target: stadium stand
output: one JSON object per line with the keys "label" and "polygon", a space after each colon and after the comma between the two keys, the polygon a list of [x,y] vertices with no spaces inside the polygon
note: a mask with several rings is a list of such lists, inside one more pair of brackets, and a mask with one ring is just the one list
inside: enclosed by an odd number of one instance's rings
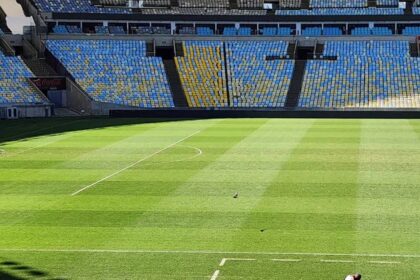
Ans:
{"label": "stadium stand", "polygon": [[279,7],[282,8],[300,8],[302,4],[301,1],[302,0],[279,0]]}
{"label": "stadium stand", "polygon": [[[277,59],[286,57],[287,53],[288,43],[279,41],[259,41],[251,42],[237,41],[235,42],[226,42],[227,66],[228,81],[231,106],[236,107],[284,107],[288,90],[293,72],[294,60]],[[277,57],[268,61],[268,57]]]}
{"label": "stadium stand", "polygon": [[420,36],[420,26],[409,26],[405,27],[402,31],[403,36],[404,35],[413,36]]}
{"label": "stadium stand", "polygon": [[328,16],[351,15],[404,15],[404,9],[396,8],[382,8],[370,7],[368,8],[323,8],[305,9],[283,10],[277,10],[275,15],[290,16]]}
{"label": "stadium stand", "polygon": [[179,6],[181,7],[200,8],[212,8],[216,7],[221,8],[228,8],[229,6],[229,1],[227,0],[205,0],[207,1],[199,0],[179,0]]}
{"label": "stadium stand", "polygon": [[91,4],[89,0],[33,0],[37,8],[42,12],[72,13],[107,13],[112,14],[119,13],[123,14],[130,13],[130,10],[124,8],[98,7]]}
{"label": "stadium stand", "polygon": [[399,0],[376,0],[376,5],[379,6],[396,7],[399,5]]}
{"label": "stadium stand", "polygon": [[343,35],[343,30],[341,28],[337,27],[324,27],[323,31],[323,35],[328,36],[339,36]]}
{"label": "stadium stand", "polygon": [[184,57],[177,57],[175,61],[178,69],[182,85],[186,94],[187,100],[190,107],[227,107],[228,103],[224,52],[223,42],[217,41],[187,41],[183,43],[183,49]]}
{"label": "stadium stand", "polygon": [[418,108],[420,104],[420,58],[409,57],[409,42],[393,41],[336,41],[338,42],[326,42],[323,54],[326,57],[338,57],[337,61],[331,60],[313,60],[308,62],[305,75],[301,96],[299,100],[299,107],[320,108],[341,108],[350,107],[361,108],[365,107],[376,108]]}
{"label": "stadium stand", "polygon": [[145,7],[160,7],[169,6],[171,5],[171,1],[169,0],[144,0],[143,5]]}
{"label": "stadium stand", "polygon": [[209,36],[214,35],[214,30],[208,27],[197,27],[196,32],[197,30],[197,35],[205,36]]}
{"label": "stadium stand", "polygon": [[34,104],[45,104],[49,103],[45,96],[43,96],[36,91],[27,80],[27,78],[34,77],[33,73],[29,70],[20,57],[12,57],[6,56],[0,51],[0,72],[0,105],[27,104],[27,105]]}
{"label": "stadium stand", "polygon": [[47,47],[52,54],[62,63],[80,86],[96,101],[145,108],[153,108],[174,107],[173,101],[163,64],[162,59],[155,57],[146,57],[146,45],[144,41],[126,40],[47,40]]}
{"label": "stadium stand", "polygon": [[237,4],[239,8],[262,8],[264,3],[264,0],[237,0]]}
{"label": "stadium stand", "polygon": [[393,34],[392,30],[386,27],[376,27],[372,28],[366,27],[357,27],[351,30],[351,35],[360,36],[368,36],[373,35],[380,36],[393,35]]}
{"label": "stadium stand", "polygon": [[310,7],[313,8],[348,8],[363,7],[367,7],[368,5],[368,0],[354,0],[350,1],[346,0],[311,0],[310,3]]}
{"label": "stadium stand", "polygon": [[266,10],[258,10],[236,9],[231,9],[212,7],[214,8],[185,8],[173,7],[169,9],[146,9],[142,10],[142,14],[155,15],[227,15],[225,16],[232,15],[248,15],[260,16],[268,14]]}
{"label": "stadium stand", "polygon": [[321,36],[322,34],[322,28],[320,27],[307,27],[302,29],[302,35],[305,36]]}

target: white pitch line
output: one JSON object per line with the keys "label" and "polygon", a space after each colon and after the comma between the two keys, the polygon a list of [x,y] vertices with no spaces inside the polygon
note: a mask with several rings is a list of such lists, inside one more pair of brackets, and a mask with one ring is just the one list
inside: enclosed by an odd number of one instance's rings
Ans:
{"label": "white pitch line", "polygon": [[182,142],[188,139],[201,132],[202,131],[197,131],[173,143],[168,146],[153,153],[123,168],[87,186],[86,186],[79,190],[71,194],[71,196],[73,196],[77,195],[86,190],[96,185],[113,177],[135,166],[136,165],[149,159],[160,153],[165,151]]}
{"label": "white pitch line", "polygon": [[378,264],[401,264],[401,262],[395,261],[370,261],[367,263]]}
{"label": "white pitch line", "polygon": [[257,259],[241,258],[223,258],[220,263],[219,266],[224,266],[227,261],[254,261]]}
{"label": "white pitch line", "polygon": [[300,262],[303,260],[301,259],[271,259],[272,261],[279,262]]}
{"label": "white pitch line", "polygon": [[216,270],[212,276],[210,280],[216,280],[220,272],[219,270]]}
{"label": "white pitch line", "polygon": [[320,262],[329,263],[354,263],[354,261],[352,260],[320,260]]}
{"label": "white pitch line", "polygon": [[117,253],[148,254],[198,254],[205,255],[205,254],[212,255],[251,255],[282,256],[337,256],[360,257],[371,257],[394,258],[420,258],[420,254],[373,254],[366,254],[326,253],[322,253],[286,252],[248,252],[240,251],[236,252],[228,251],[199,251],[177,250],[169,251],[171,250],[134,250],[112,249],[38,249],[16,248],[0,248],[0,252],[37,252],[78,253]]}

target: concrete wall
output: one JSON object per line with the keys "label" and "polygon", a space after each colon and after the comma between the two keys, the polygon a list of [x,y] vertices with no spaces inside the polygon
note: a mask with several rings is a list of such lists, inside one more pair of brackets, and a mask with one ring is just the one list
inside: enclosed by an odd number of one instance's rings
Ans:
{"label": "concrete wall", "polygon": [[18,118],[25,118],[50,117],[52,114],[52,109],[51,105],[28,105],[16,104],[14,105],[9,105],[0,107],[0,118],[4,119],[8,117],[6,117],[7,108],[17,108],[18,112]]}
{"label": "concrete wall", "polygon": [[87,115],[100,116],[108,116],[111,110],[122,110],[133,109],[133,107],[115,104],[110,103],[98,102],[94,100],[87,94],[76,84],[71,80],[67,77],[67,108],[68,108],[82,115],[89,116]]}
{"label": "concrete wall", "polygon": [[93,101],[91,97],[90,97],[77,85],[71,80],[68,77],[66,81],[67,91],[67,107],[81,115],[92,115],[92,105]]}

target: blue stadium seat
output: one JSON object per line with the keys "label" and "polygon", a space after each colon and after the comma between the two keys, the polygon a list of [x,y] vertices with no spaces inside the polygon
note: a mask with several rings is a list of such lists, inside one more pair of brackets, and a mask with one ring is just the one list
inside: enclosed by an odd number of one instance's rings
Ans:
{"label": "blue stadium seat", "polygon": [[47,47],[56,58],[58,58],[75,79],[78,84],[95,100],[101,102],[145,108],[151,108],[174,107],[173,101],[162,59],[155,57],[146,57],[146,45],[144,41],[130,40],[47,40]]}
{"label": "blue stadium seat", "polygon": [[20,104],[24,105],[37,104],[48,104],[49,102],[47,98],[37,92],[35,88],[26,80],[29,78],[34,77],[33,73],[29,70],[20,57],[11,57],[5,56],[0,50],[0,105],[16,105]]}
{"label": "blue stadium seat", "polygon": [[[288,90],[293,72],[294,64],[294,60],[280,59],[279,58],[285,58],[287,54],[288,43],[279,41],[235,41],[233,42],[226,42],[227,64],[227,72],[231,105],[234,107],[284,107]],[[275,59],[267,60],[267,57],[278,57]]]}
{"label": "blue stadium seat", "polygon": [[417,108],[420,104],[420,58],[409,57],[409,42],[403,41],[336,41],[326,43],[324,49],[324,56],[338,56],[337,61],[325,60],[314,60],[308,61],[305,73],[302,91],[299,100],[299,107],[316,108],[346,108],[350,107],[359,108]]}

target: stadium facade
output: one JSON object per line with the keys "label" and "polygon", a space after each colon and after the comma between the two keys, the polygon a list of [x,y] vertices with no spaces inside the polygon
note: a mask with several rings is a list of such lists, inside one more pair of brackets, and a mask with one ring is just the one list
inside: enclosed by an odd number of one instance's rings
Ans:
{"label": "stadium facade", "polygon": [[303,112],[348,111],[379,112],[417,112],[420,108],[420,1],[368,0],[349,1],[341,0],[278,0],[274,1],[254,0],[149,0],[143,1],[95,0],[20,0],[23,10],[34,18],[36,26],[26,28],[23,36],[10,34],[5,20],[6,14],[0,11],[0,60],[3,66],[0,70],[0,118],[47,116],[55,114],[94,115],[106,115],[118,109],[119,114],[126,110],[153,110],[155,115],[164,112],[212,111],[257,112]]}

